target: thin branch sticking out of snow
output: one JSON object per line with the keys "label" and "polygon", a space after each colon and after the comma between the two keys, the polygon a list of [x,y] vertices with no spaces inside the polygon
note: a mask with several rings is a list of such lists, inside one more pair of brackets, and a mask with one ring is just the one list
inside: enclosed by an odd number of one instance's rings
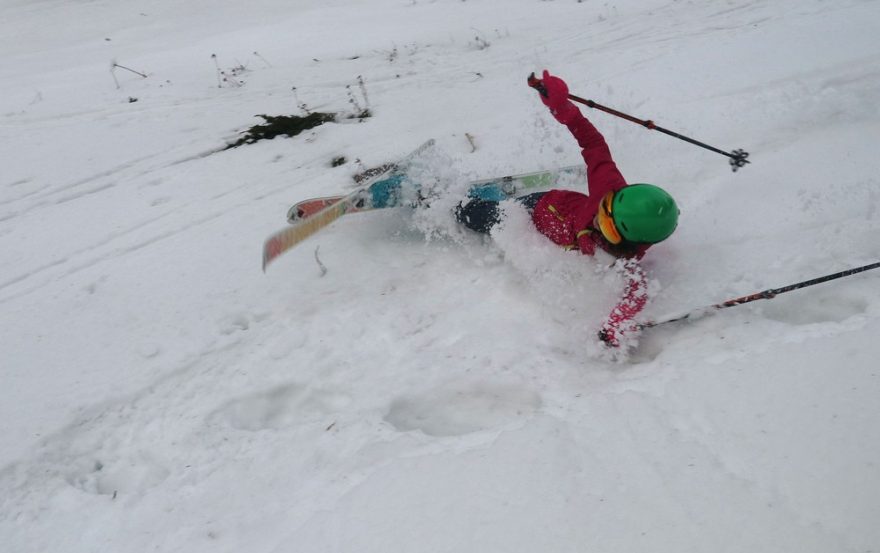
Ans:
{"label": "thin branch sticking out of snow", "polygon": [[321,278],[327,274],[328,270],[322,262],[319,257],[319,250],[320,246],[317,246],[315,250],[314,255],[316,261],[320,269],[321,273]]}

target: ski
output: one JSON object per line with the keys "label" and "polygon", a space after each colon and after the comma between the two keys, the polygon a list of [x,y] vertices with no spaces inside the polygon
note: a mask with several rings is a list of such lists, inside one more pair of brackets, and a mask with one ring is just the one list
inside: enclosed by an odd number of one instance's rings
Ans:
{"label": "ski", "polygon": [[[468,196],[498,201],[515,197],[527,191],[534,191],[545,188],[583,185],[585,176],[585,168],[582,164],[555,169],[483,179],[470,183]],[[420,187],[416,184],[408,183],[402,184],[401,175],[392,175],[374,182],[343,214],[347,214],[398,206],[396,199],[400,194],[399,189],[404,185],[418,191]],[[336,195],[309,199],[298,202],[288,210],[287,219],[290,224],[296,224],[311,217],[346,197],[345,195]]]}
{"label": "ski", "polygon": [[362,199],[371,186],[385,176],[401,172],[409,162],[423,153],[435,143],[432,138],[423,144],[398,163],[387,166],[385,170],[371,178],[362,186],[341,198],[334,203],[312,214],[312,216],[298,221],[294,224],[273,234],[264,242],[262,267],[264,272],[268,264],[285,252],[332,223],[351,209]]}

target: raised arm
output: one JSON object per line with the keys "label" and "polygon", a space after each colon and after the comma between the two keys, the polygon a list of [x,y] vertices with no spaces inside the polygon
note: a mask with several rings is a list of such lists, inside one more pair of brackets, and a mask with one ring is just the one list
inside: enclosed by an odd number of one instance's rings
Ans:
{"label": "raised arm", "polygon": [[600,133],[568,98],[568,86],[562,79],[551,75],[545,70],[543,74],[541,100],[550,110],[555,119],[568,128],[582,149],[582,155],[586,163],[590,197],[600,197],[609,191],[621,189],[626,183],[611,155],[609,147]]}

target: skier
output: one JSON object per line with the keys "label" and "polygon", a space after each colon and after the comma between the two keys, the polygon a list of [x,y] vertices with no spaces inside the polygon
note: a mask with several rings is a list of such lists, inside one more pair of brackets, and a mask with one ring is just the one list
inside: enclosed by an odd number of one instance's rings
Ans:
{"label": "skier", "polygon": [[[557,121],[568,128],[582,149],[582,155],[586,163],[589,195],[567,190],[554,190],[526,195],[516,199],[530,210],[535,227],[556,244],[592,256],[598,247],[616,257],[626,260],[623,264],[627,283],[621,300],[608,316],[599,333],[599,337],[607,346],[618,347],[623,336],[637,328],[633,320],[647,302],[645,273],[638,263],[651,245],[669,237],[676,227],[679,211],[673,198],[661,188],[650,184],[627,184],[616,166],[604,138],[569,99],[567,85],[561,78],[551,75],[545,70],[538,88],[543,102]],[[488,233],[501,217],[498,202],[476,198],[456,208],[456,218],[471,230]]]}

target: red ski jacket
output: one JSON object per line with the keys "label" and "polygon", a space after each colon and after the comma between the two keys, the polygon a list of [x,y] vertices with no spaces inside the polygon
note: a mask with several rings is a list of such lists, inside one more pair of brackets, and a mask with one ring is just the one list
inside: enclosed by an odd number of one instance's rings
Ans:
{"label": "red ski jacket", "polygon": [[576,249],[584,254],[593,255],[597,246],[617,257],[638,259],[642,257],[650,244],[635,244],[624,242],[616,246],[605,240],[598,228],[593,228],[593,222],[599,208],[600,201],[607,192],[619,190],[627,185],[612,158],[609,148],[600,132],[575,108],[566,125],[574,136],[582,150],[582,154],[587,166],[587,178],[589,195],[567,190],[552,190],[543,196],[534,209],[532,216],[536,228],[554,242],[568,249]]}
{"label": "red ski jacket", "polygon": [[609,315],[600,332],[601,340],[618,347],[620,336],[638,328],[633,320],[644,307],[647,301],[645,274],[637,262],[645,253],[651,244],[636,244],[624,242],[615,246],[607,241],[593,223],[603,196],[610,191],[616,191],[626,186],[625,181],[612,158],[609,148],[601,134],[580,112],[575,106],[571,105],[564,122],[582,149],[582,154],[587,166],[587,180],[589,195],[567,190],[552,190],[543,196],[536,205],[532,215],[536,228],[554,242],[569,249],[576,249],[584,254],[593,255],[597,246],[617,257],[631,260],[623,265],[626,284],[622,298]]}

